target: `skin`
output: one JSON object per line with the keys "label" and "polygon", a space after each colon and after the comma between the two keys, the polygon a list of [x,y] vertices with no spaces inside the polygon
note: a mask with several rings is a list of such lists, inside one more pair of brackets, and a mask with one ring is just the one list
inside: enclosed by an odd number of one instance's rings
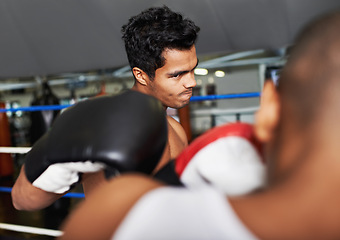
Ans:
{"label": "skin", "polygon": [[196,86],[196,83],[194,75],[194,70],[198,63],[195,45],[189,50],[182,51],[173,49],[166,49],[163,54],[166,61],[164,66],[156,70],[154,79],[150,79],[148,75],[142,70],[136,67],[133,68],[133,73],[136,79],[136,83],[132,89],[151,95],[160,100],[165,108],[169,107],[178,109],[183,107],[188,104],[192,95],[192,88]]}
{"label": "skin", "polygon": [[[165,111],[168,107],[177,108],[181,108],[188,104],[192,95],[192,88],[196,86],[196,82],[194,76],[194,70],[198,63],[195,45],[191,49],[181,51],[173,49],[166,49],[163,54],[166,61],[164,66],[156,70],[154,79],[150,79],[148,75],[142,70],[136,67],[132,69],[134,75],[136,80],[132,90],[138,91],[158,98],[162,102]],[[26,178],[23,166],[21,171],[13,187],[12,194],[12,198],[13,206],[19,210],[38,210],[48,206],[62,196],[61,194],[48,193],[33,186]],[[186,134],[181,124],[171,117],[167,115],[168,125],[168,141],[161,159],[159,163],[155,168],[154,173],[164,166],[170,160],[176,158],[179,154],[188,144]],[[103,172],[89,173],[83,174],[82,180],[84,192],[87,198],[91,192],[106,181]]]}

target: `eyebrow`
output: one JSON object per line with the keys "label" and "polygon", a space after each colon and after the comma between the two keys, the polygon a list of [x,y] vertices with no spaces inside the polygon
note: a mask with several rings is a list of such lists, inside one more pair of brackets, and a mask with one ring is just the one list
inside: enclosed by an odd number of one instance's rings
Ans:
{"label": "eyebrow", "polygon": [[199,60],[198,58],[197,61],[197,62],[194,68],[190,70],[178,71],[176,71],[172,73],[169,73],[166,75],[171,76],[175,76],[184,74],[192,71],[198,66]]}

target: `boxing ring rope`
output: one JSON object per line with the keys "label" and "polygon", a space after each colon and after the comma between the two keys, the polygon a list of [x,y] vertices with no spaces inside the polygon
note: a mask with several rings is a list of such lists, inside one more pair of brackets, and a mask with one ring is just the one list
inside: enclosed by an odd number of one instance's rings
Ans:
{"label": "boxing ring rope", "polygon": [[9,108],[0,108],[0,112],[14,112],[21,111],[25,112],[40,111],[59,110],[69,107],[73,105],[43,105],[41,106],[33,106],[27,107]]}
{"label": "boxing ring rope", "polygon": [[[54,237],[58,237],[62,235],[62,231],[34,227],[11,224],[5,223],[0,223],[0,229],[17,232],[34,234],[45,235]],[[193,102],[202,101],[219,100],[223,99],[244,98],[259,97],[261,93],[257,92],[253,92],[251,93],[244,93],[232,94],[218,95],[196,96],[192,96],[190,101]],[[32,106],[28,107],[8,108],[0,108],[0,112],[15,112],[20,111],[25,112],[38,111],[42,111],[61,110],[72,106],[72,104],[67,105],[54,105]],[[31,147],[0,147],[0,153],[25,154],[30,151]],[[85,198],[83,193],[70,192],[62,196],[68,198]],[[235,112],[235,110],[219,110],[217,113],[212,110],[206,112],[200,112],[200,114],[226,114],[231,113],[231,111]],[[13,189],[9,187],[0,187],[0,192],[10,193]],[[239,112],[245,112],[256,111],[258,108],[249,108],[251,109],[240,110],[239,108]]]}
{"label": "boxing ring rope", "polygon": [[229,99],[240,98],[245,98],[260,97],[261,93],[259,92],[253,92],[249,93],[243,93],[233,94],[215,95],[197,96],[192,96],[190,100],[192,102],[200,101],[213,100]]}
{"label": "boxing ring rope", "polygon": [[9,153],[24,154],[28,152],[31,148],[32,147],[0,147],[0,153]]}
{"label": "boxing ring rope", "polygon": [[19,225],[3,223],[0,223],[0,229],[11,231],[19,232],[24,233],[34,234],[45,235],[54,237],[58,237],[62,235],[63,233],[62,231],[56,230],[48,229],[33,227]]}
{"label": "boxing ring rope", "polygon": [[[68,193],[62,196],[64,198],[83,198],[86,196],[83,193],[71,192]],[[0,192],[5,192],[10,193],[12,190],[12,188],[10,187],[0,187]]]}
{"label": "boxing ring rope", "polygon": [[250,108],[234,109],[205,109],[197,110],[191,114],[194,116],[198,116],[219,115],[235,115],[235,113],[242,114],[252,113],[256,112],[259,108],[260,107],[248,107]]}

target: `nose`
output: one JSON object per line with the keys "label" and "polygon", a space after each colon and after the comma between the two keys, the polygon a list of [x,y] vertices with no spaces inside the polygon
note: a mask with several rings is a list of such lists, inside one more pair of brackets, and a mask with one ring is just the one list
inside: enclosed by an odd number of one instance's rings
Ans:
{"label": "nose", "polygon": [[196,82],[194,72],[190,72],[185,80],[184,85],[185,88],[191,88],[195,87],[197,83]]}

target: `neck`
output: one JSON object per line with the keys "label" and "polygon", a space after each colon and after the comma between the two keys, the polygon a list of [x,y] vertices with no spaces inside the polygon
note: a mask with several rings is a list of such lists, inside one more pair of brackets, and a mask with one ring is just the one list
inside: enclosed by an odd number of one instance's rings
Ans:
{"label": "neck", "polygon": [[[149,93],[146,89],[147,88],[144,88],[135,83],[131,89],[132,90],[136,91],[149,95],[153,96],[153,95]],[[166,111],[168,107],[163,104],[162,104],[165,111]]]}

